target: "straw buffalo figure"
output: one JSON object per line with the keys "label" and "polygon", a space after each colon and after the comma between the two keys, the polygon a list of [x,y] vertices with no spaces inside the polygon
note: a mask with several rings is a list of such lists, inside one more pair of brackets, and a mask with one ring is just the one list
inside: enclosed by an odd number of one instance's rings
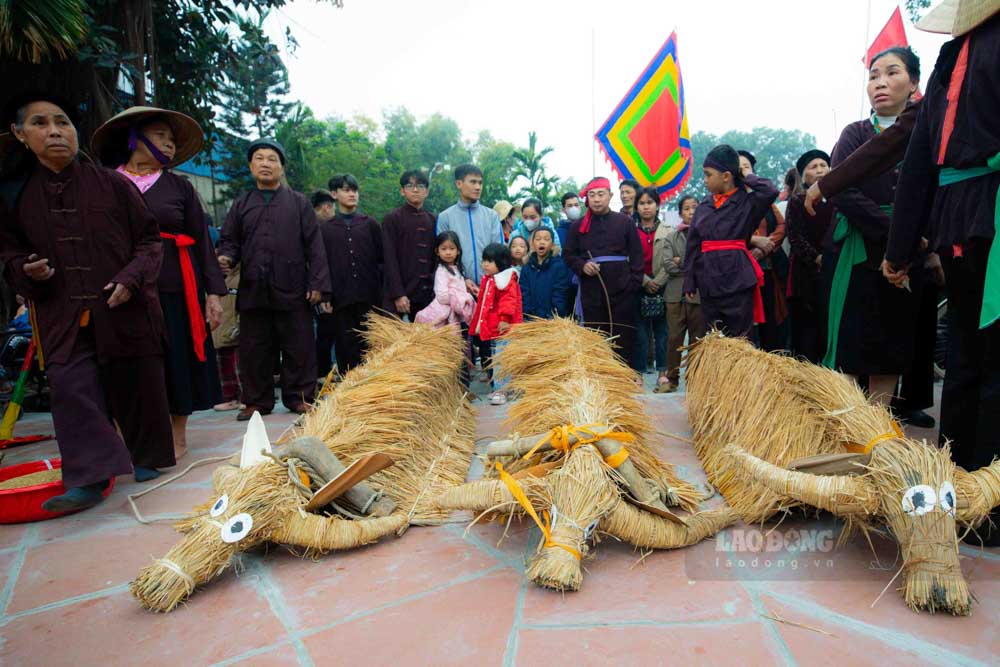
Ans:
{"label": "straw buffalo figure", "polygon": [[522,324],[514,328],[498,366],[511,376],[511,389],[524,395],[510,407],[508,423],[519,432],[540,434],[493,442],[486,451],[493,463],[492,478],[469,483],[442,494],[437,503],[443,508],[475,510],[499,518],[526,514],[539,524],[544,537],[528,568],[528,577],[540,586],[562,590],[578,590],[582,583],[581,561],[601,531],[642,547],[675,548],[690,545],[718,532],[736,518],[727,507],[681,519],[667,510],[670,504],[695,509],[703,493],[678,477],[671,466],[658,458],[648,442],[653,427],[635,396],[634,374],[615,357],[607,341],[600,334],[559,318]]}
{"label": "straw buffalo figure", "polygon": [[[994,507],[1000,505],[1000,461],[971,473],[953,465],[948,447],[937,448],[923,441],[892,439],[878,444],[867,454],[852,454],[801,461],[792,465],[804,471],[784,469],[757,458],[735,446],[726,449],[743,473],[784,497],[829,511],[849,521],[867,525],[887,525],[902,551],[905,601],[913,610],[944,611],[957,615],[970,615],[973,597],[961,572],[957,532],[960,524],[975,525],[982,521]],[[825,474],[806,472],[812,466],[823,466]]]}
{"label": "straw buffalo figure", "polygon": [[[281,544],[307,556],[365,545],[411,525],[439,523],[446,515],[429,500],[464,479],[472,452],[473,415],[458,383],[459,366],[463,359],[461,338],[452,330],[407,325],[394,319],[374,316],[368,322],[369,355],[366,362],[353,370],[307,414],[288,442],[272,449],[259,414],[251,420],[240,455],[213,473],[214,495],[176,527],[187,535],[165,555],[143,570],[130,587],[143,606],[156,611],[171,611],[200,585],[223,573],[235,555],[268,541]],[[356,475],[341,462],[362,462],[369,470]],[[355,483],[371,472],[368,483]]]}
{"label": "straw buffalo figure", "polygon": [[847,522],[848,528],[877,529],[886,524],[902,550],[905,601],[911,608],[965,615],[970,613],[972,597],[959,567],[958,525],[977,526],[1000,501],[1000,462],[971,474],[953,464],[948,449],[906,438],[885,407],[871,403],[853,380],[829,369],[754,349],[747,342],[711,333],[691,347],[688,358],[688,406],[696,450],[709,478],[746,523],[758,523],[797,507],[812,507],[830,511]]}

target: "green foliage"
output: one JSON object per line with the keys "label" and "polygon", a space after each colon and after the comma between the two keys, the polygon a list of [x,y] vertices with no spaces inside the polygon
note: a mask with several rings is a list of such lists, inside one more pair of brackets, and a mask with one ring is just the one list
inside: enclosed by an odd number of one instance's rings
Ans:
{"label": "green foliage", "polygon": [[691,136],[693,160],[693,171],[685,189],[678,196],[689,194],[702,199],[707,194],[701,176],[701,166],[708,152],[714,147],[720,144],[728,144],[737,150],[744,149],[753,153],[757,160],[755,173],[771,180],[781,189],[785,174],[789,168],[794,167],[795,162],[802,153],[816,147],[816,141],[813,135],[797,130],[793,130],[759,127],[747,132],[733,130],[719,136],[710,133],[698,132]]}
{"label": "green foliage", "polygon": [[519,198],[536,197],[542,201],[544,205],[551,204],[559,177],[547,175],[544,164],[544,158],[555,150],[551,147],[537,148],[537,134],[532,131],[529,135],[527,148],[516,151],[513,155],[516,165],[513,176],[526,182],[517,192],[515,197]]}
{"label": "green foliage", "polygon": [[232,50],[222,61],[224,78],[219,92],[221,99],[219,121],[221,126],[220,141],[226,158],[221,169],[229,178],[225,193],[231,197],[241,190],[252,185],[246,165],[245,152],[249,142],[255,139],[274,135],[280,121],[286,118],[294,105],[282,100],[289,92],[288,73],[274,46],[264,32],[265,11],[255,19],[239,18],[238,25],[241,35],[233,44]]}
{"label": "green foliage", "polygon": [[87,10],[87,3],[82,0],[0,0],[0,57],[37,63],[47,60],[68,58],[84,41],[90,21]]}
{"label": "green foliage", "polygon": [[915,22],[922,16],[924,11],[931,6],[931,0],[906,0],[905,6],[911,21]]}

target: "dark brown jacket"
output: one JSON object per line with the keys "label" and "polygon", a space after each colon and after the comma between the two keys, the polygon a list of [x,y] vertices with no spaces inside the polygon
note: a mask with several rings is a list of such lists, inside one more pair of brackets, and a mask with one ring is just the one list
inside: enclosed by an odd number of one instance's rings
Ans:
{"label": "dark brown jacket", "polygon": [[331,290],[327,260],[313,208],[302,194],[281,185],[269,203],[257,189],[242,193],[232,204],[222,230],[220,254],[230,257],[234,264],[241,263],[241,279],[238,298],[239,311],[261,308],[280,310],[293,310],[307,306],[306,293],[315,290],[327,297]]}
{"label": "dark brown jacket", "polygon": [[[162,313],[158,298],[157,281],[162,258],[162,248],[156,221],[144,204],[136,188],[123,177],[110,170],[87,163],[74,162],[57,175],[39,165],[26,182],[13,210],[0,211],[0,259],[3,263],[5,276],[18,292],[35,303],[43,352],[47,363],[65,363],[73,348],[84,310],[89,310],[100,360],[162,354],[164,331]],[[22,268],[30,253],[47,259],[56,272],[48,281],[36,282],[27,277]],[[129,301],[111,310],[106,303],[111,293],[103,288],[109,283],[122,283],[132,294]]]}

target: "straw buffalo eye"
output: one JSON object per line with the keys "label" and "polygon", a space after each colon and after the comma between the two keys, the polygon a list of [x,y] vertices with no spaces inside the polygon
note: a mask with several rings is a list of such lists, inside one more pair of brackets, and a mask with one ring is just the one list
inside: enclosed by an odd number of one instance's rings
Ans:
{"label": "straw buffalo eye", "polygon": [[248,514],[242,513],[230,518],[220,529],[222,540],[227,543],[235,543],[242,539],[252,530],[253,524],[253,518]]}
{"label": "straw buffalo eye", "polygon": [[939,503],[942,509],[947,513],[954,516],[956,512],[956,493],[953,484],[946,480],[941,486],[938,492]]}
{"label": "straw buffalo eye", "polygon": [[210,516],[214,518],[223,514],[228,507],[228,494],[224,494],[217,499],[217,500],[210,510]]}
{"label": "straw buffalo eye", "polygon": [[902,503],[902,507],[905,512],[912,516],[921,516],[933,510],[937,503],[936,493],[933,488],[927,485],[918,485],[909,488],[903,495]]}

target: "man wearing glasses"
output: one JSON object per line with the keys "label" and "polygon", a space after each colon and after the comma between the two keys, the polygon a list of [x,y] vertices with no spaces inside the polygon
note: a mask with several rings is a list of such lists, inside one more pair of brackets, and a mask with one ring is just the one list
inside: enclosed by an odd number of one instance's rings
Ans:
{"label": "man wearing glasses", "polygon": [[411,322],[419,311],[429,305],[434,297],[433,286],[435,263],[434,253],[436,216],[424,209],[423,205],[428,195],[429,180],[426,174],[417,170],[407,170],[400,178],[401,194],[405,203],[384,216],[381,228],[383,241],[384,273],[384,308],[401,316],[408,315]]}

